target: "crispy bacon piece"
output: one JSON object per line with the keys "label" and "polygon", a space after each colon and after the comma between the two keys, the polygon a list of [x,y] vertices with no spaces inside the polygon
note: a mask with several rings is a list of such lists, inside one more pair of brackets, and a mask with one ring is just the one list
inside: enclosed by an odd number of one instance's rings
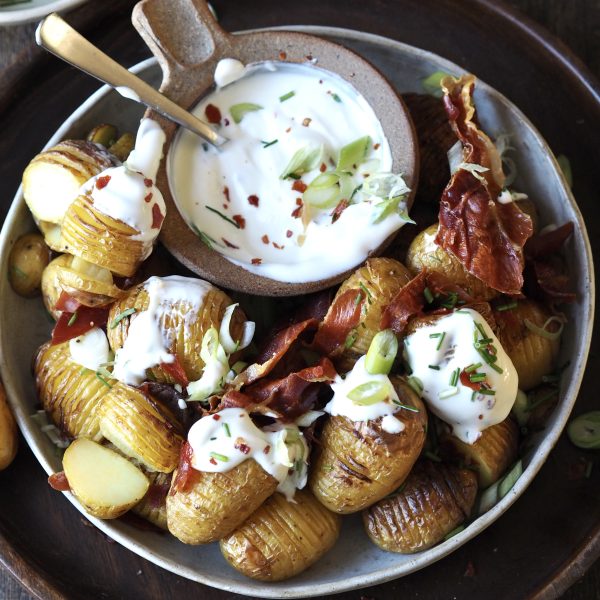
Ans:
{"label": "crispy bacon piece", "polygon": [[55,490],[63,492],[70,491],[70,485],[63,470],[53,474],[48,477],[48,484]]}
{"label": "crispy bacon piece", "polygon": [[169,491],[170,486],[170,482],[171,481],[159,484],[155,482],[150,484],[146,497],[151,507],[158,508],[164,504]]}
{"label": "crispy bacon piece", "polygon": [[171,489],[170,494],[172,495],[176,492],[185,492],[190,484],[194,471],[191,462],[193,455],[193,450],[190,444],[186,440],[181,447],[179,463],[176,476]]}
{"label": "crispy bacon piece", "polygon": [[313,347],[327,356],[334,356],[342,352],[348,335],[359,323],[363,303],[367,299],[364,291],[360,289],[349,289],[334,300],[313,341]]}
{"label": "crispy bacon piece", "polygon": [[52,332],[52,345],[61,343],[82,335],[93,328],[106,325],[109,311],[107,307],[90,307],[82,305],[73,313],[62,312]]}
{"label": "crispy bacon piece", "polygon": [[74,313],[81,305],[79,301],[72,297],[66,292],[62,291],[55,305],[55,309],[61,311],[65,311],[70,313]]}
{"label": "crispy bacon piece", "polygon": [[380,324],[381,330],[391,328],[396,335],[402,335],[411,317],[418,315],[422,312],[425,303],[424,290],[427,285],[427,271],[423,270],[414,278],[400,290],[396,294],[388,306],[386,306],[382,314]]}
{"label": "crispy bacon piece", "polygon": [[177,355],[175,355],[174,361],[169,363],[164,362],[160,364],[161,368],[180,385],[185,388],[189,385],[189,381],[184,369]]}
{"label": "crispy bacon piece", "polygon": [[468,170],[460,169],[453,175],[441,198],[439,216],[440,226],[435,240],[437,244],[458,258],[466,270],[492,288],[510,295],[519,294],[523,285],[523,246],[533,231],[530,217],[518,209],[513,203],[502,204],[496,200],[505,182],[500,157],[491,141],[474,123],[475,109],[472,100],[474,76],[464,76],[458,80],[447,77],[441,82],[445,92],[444,103],[453,129],[464,146],[464,162],[479,164],[490,169],[476,176]]}

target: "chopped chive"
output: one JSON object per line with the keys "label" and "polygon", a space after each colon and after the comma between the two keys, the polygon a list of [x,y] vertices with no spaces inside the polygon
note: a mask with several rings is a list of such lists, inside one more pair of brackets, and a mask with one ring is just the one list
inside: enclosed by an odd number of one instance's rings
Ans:
{"label": "chopped chive", "polygon": [[436,347],[437,352],[438,351],[440,350],[446,334],[445,330],[442,334]]}
{"label": "chopped chive", "polygon": [[220,245],[214,239],[204,232],[198,229],[196,225],[192,224],[191,227],[194,232],[200,239],[209,249],[213,249],[213,245]]}
{"label": "chopped chive", "polygon": [[23,278],[27,278],[27,274],[25,272],[15,265],[13,265],[12,269],[19,277]]}
{"label": "chopped chive", "polygon": [[410,406],[403,404],[396,400],[392,399],[393,403],[397,406],[403,409],[410,411],[410,412],[419,413],[420,411],[418,408]]}
{"label": "chopped chive", "polygon": [[271,141],[265,141],[261,140],[262,145],[263,143],[263,148],[267,148],[277,143],[278,143],[278,139],[275,139]]}
{"label": "chopped chive", "polygon": [[209,438],[210,441],[214,441],[217,440],[217,437],[213,437]]}
{"label": "chopped chive", "polygon": [[365,286],[363,282],[360,282],[359,285],[360,288],[364,291],[367,296],[369,303],[370,304],[372,300],[372,295],[368,288]]}
{"label": "chopped chive", "polygon": [[67,323],[67,326],[72,326],[76,321],[78,317],[78,313],[76,312],[74,312]]}
{"label": "chopped chive", "polygon": [[412,376],[407,379],[407,382],[409,386],[418,396],[421,396],[423,391],[423,386],[422,382],[416,377]]}
{"label": "chopped chive", "polygon": [[125,318],[135,313],[136,312],[136,308],[132,307],[132,308],[127,309],[116,316],[111,322],[109,326],[111,330],[112,329],[116,328],[119,323]]}
{"label": "chopped chive", "polygon": [[498,373],[501,374],[503,373],[503,369],[497,365],[493,363],[496,361],[488,363],[490,364],[488,365]]}
{"label": "chopped chive", "polygon": [[465,369],[466,374],[467,373],[471,373],[475,371],[482,366],[482,362],[478,362],[480,363],[472,364]]}
{"label": "chopped chive", "polygon": [[222,423],[222,426],[224,430],[227,437],[231,437],[231,434],[229,426],[227,423]]}
{"label": "chopped chive", "polygon": [[332,93],[331,96],[335,102],[339,103],[343,102],[342,101],[340,97],[337,93]]}
{"label": "chopped chive", "polygon": [[475,324],[477,328],[481,334],[483,338],[487,338],[487,334],[482,324],[478,322],[475,322]]}
{"label": "chopped chive", "polygon": [[347,336],[344,345],[345,349],[348,349],[352,347],[357,338],[357,333],[355,329],[354,329],[350,331],[350,332]]}
{"label": "chopped chive", "polygon": [[230,459],[226,456],[215,452],[210,452],[209,455],[210,457],[220,461],[223,462],[228,462],[229,460]]}
{"label": "chopped chive", "polygon": [[351,202],[353,199],[356,193],[362,189],[363,185],[362,183],[355,187],[350,196],[349,201]]}
{"label": "chopped chive", "polygon": [[430,369],[439,371],[440,369],[440,367],[436,365],[428,365],[428,366]]}
{"label": "chopped chive", "polygon": [[444,308],[452,309],[456,306],[458,299],[458,294],[455,292],[450,292],[447,297],[441,304]]}
{"label": "chopped chive", "polygon": [[477,393],[484,395],[489,395],[491,396],[496,394],[495,390],[484,388],[482,388],[478,390]]}
{"label": "chopped chive", "polygon": [[291,91],[279,97],[279,101],[281,102],[285,102],[287,100],[291,98],[295,95],[295,91]]}
{"label": "chopped chive", "polygon": [[516,301],[512,301],[512,302],[507,303],[496,307],[496,310],[500,312],[511,310],[517,307],[518,303]]}
{"label": "chopped chive", "polygon": [[356,306],[361,302],[362,298],[362,294],[360,293],[358,293],[354,301],[354,306]]}
{"label": "chopped chive", "polygon": [[455,387],[457,384],[459,379],[460,373],[460,369],[458,366],[453,372],[451,377],[450,380],[450,386]]}
{"label": "chopped chive", "polygon": [[112,388],[112,385],[101,375],[97,372],[96,371],[95,375],[98,380],[104,385],[109,388]]}
{"label": "chopped chive", "polygon": [[439,398],[441,399],[445,399],[453,396],[457,394],[458,394],[458,388],[454,386],[453,387],[446,389],[439,393]]}
{"label": "chopped chive", "polygon": [[588,460],[586,464],[586,468],[584,473],[584,477],[587,479],[589,479],[591,475],[594,463],[590,460]]}
{"label": "chopped chive", "polygon": [[487,376],[485,373],[474,373],[469,376],[469,380],[474,383],[479,383],[485,381],[485,380]]}
{"label": "chopped chive", "polygon": [[425,287],[423,294],[428,304],[430,304],[432,303],[434,299],[433,295],[429,289],[428,287]]}
{"label": "chopped chive", "polygon": [[433,333],[428,336],[431,338],[437,338],[441,337],[442,334],[440,333]]}
{"label": "chopped chive", "polygon": [[240,225],[235,221],[231,219],[216,209],[213,208],[205,204],[205,208],[216,214],[226,221],[230,223],[239,229]]}

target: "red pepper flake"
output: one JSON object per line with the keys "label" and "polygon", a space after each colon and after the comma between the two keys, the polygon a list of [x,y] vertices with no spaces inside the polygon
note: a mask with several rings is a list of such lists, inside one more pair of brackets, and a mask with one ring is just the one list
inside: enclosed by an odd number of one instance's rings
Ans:
{"label": "red pepper flake", "polygon": [[272,242],[272,244],[276,249],[280,249],[280,250],[284,249],[284,246],[279,244],[275,242]]}
{"label": "red pepper flake", "polygon": [[320,172],[322,172],[322,173],[326,171],[327,167],[325,163],[322,163],[320,166]]}
{"label": "red pepper flake", "polygon": [[270,241],[268,235],[264,234],[261,239],[264,244],[269,244]]}
{"label": "red pepper flake", "polygon": [[251,261],[252,264],[255,265],[260,265],[262,263],[262,259],[260,258],[252,258]]}
{"label": "red pepper flake", "polygon": [[301,215],[303,207],[302,206],[298,206],[291,214],[292,217],[295,218],[299,218]]}
{"label": "red pepper flake", "polygon": [[221,417],[219,416],[221,415],[215,414],[214,413],[213,418],[214,420],[219,421]]}
{"label": "red pepper flake", "polygon": [[223,193],[225,197],[227,202],[230,202],[230,192],[228,186],[224,186],[223,191]]}
{"label": "red pepper flake", "polygon": [[349,206],[349,202],[347,200],[343,199],[338,204],[331,214],[332,218],[332,224],[336,222],[340,217],[344,210]]}
{"label": "red pepper flake", "polygon": [[225,126],[229,126],[230,122],[228,118],[225,118],[224,120],[224,124]]}
{"label": "red pepper flake", "polygon": [[217,461],[213,458],[211,457],[209,460],[210,463],[214,465],[217,465]]}
{"label": "red pepper flake", "polygon": [[380,143],[375,143],[377,144],[374,144],[373,148],[374,150],[378,150],[380,146]]}
{"label": "red pepper flake", "polygon": [[150,202],[153,196],[153,193],[151,192],[145,196],[144,199],[145,202],[148,203]]}
{"label": "red pepper flake", "polygon": [[161,212],[159,207],[157,203],[155,203],[152,208],[152,219],[153,217],[151,228],[154,229],[160,229],[161,226],[164,219],[164,215]]}
{"label": "red pepper flake", "polygon": [[291,127],[290,127],[286,129],[285,132],[288,133],[291,131]]}
{"label": "red pepper flake", "polygon": [[259,199],[257,195],[252,195],[248,196],[248,203],[253,206],[258,207],[259,205]]}
{"label": "red pepper flake", "polygon": [[224,205],[222,205],[225,210],[227,210],[229,206],[228,204],[224,203],[222,204]]}
{"label": "red pepper flake", "polygon": [[290,230],[287,230],[286,232],[286,236],[287,238],[291,238],[293,234],[294,233]]}
{"label": "red pepper flake", "polygon": [[306,192],[307,186],[303,181],[298,179],[299,180],[295,180],[292,186],[292,190],[302,193]]}
{"label": "red pepper flake", "polygon": [[285,51],[281,51],[279,54],[280,61],[281,60],[286,60],[287,56],[287,53]]}
{"label": "red pepper flake", "polygon": [[269,454],[271,447],[270,445],[266,445],[263,450],[264,454]]}
{"label": "red pepper flake", "polygon": [[225,238],[221,238],[221,239],[227,247],[234,249],[239,249],[239,247],[230,242],[226,239]]}
{"label": "red pepper flake", "polygon": [[106,175],[104,176],[98,177],[96,180],[96,188],[100,190],[101,189],[105,188],[108,184],[111,178],[111,176],[110,175]]}
{"label": "red pepper flake", "polygon": [[208,104],[205,109],[205,115],[209,123],[216,124],[220,124],[222,116],[219,108],[212,104]]}
{"label": "red pepper flake", "polygon": [[246,224],[246,222],[245,218],[241,215],[237,214],[238,215],[233,215],[232,219],[237,223],[240,229],[244,229]]}
{"label": "red pepper flake", "polygon": [[251,451],[251,448],[245,442],[243,438],[239,437],[235,440],[234,447],[234,448],[246,455]]}
{"label": "red pepper flake", "polygon": [[312,120],[311,118],[304,118],[302,122],[302,125],[305,127],[309,127],[310,124]]}
{"label": "red pepper flake", "polygon": [[52,474],[48,478],[48,484],[55,490],[64,492],[70,490],[70,486],[65,474],[64,471]]}
{"label": "red pepper flake", "polygon": [[153,183],[152,179],[148,178],[144,178],[144,185],[149,188],[150,187],[152,187]]}
{"label": "red pepper flake", "polygon": [[307,61],[311,61],[313,60],[313,56],[310,54],[306,55],[305,57]]}

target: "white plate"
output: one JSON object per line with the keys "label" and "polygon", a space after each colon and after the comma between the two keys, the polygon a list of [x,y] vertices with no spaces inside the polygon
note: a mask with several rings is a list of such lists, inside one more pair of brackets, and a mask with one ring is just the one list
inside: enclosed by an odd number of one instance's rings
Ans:
{"label": "white plate", "polygon": [[[514,155],[520,174],[515,184],[517,190],[532,193],[540,208],[542,223],[574,221],[577,234],[567,244],[567,259],[572,280],[578,292],[579,301],[569,308],[570,323],[566,327],[559,360],[570,363],[563,376],[559,404],[551,416],[545,430],[534,439],[535,445],[523,458],[524,473],[509,494],[487,513],[475,520],[462,532],[430,550],[408,556],[385,553],[369,542],[362,528],[360,516],[345,517],[340,539],[334,549],[308,571],[288,581],[268,584],[247,579],[227,565],[216,544],[200,547],[185,546],[174,538],[136,529],[118,521],[102,521],[88,517],[100,529],[120,543],[154,563],[187,578],[232,592],[263,597],[295,597],[318,596],[369,586],[402,576],[433,563],[474,537],[499,517],[522,494],[541,467],[565,425],[576,397],[584,370],[591,337],[594,303],[594,280],[589,243],[582,218],[551,151],[526,117],[503,96],[480,81],[475,96],[480,120],[484,129],[493,136],[513,132]],[[61,466],[52,445],[30,417],[37,403],[29,366],[34,349],[49,338],[51,325],[39,299],[25,301],[10,290],[6,274],[8,252],[15,238],[35,227],[18,190],[0,238],[0,295],[3,299],[0,309],[0,370],[19,424],[27,441],[48,474],[60,470]],[[328,37],[354,49],[374,63],[401,92],[422,92],[421,80],[438,69],[459,75],[459,67],[433,54],[378,36],[334,28],[302,27],[290,28]],[[59,129],[47,145],[52,145],[65,138],[80,137],[99,122],[113,122],[122,129],[134,130],[142,109],[104,86],[86,101]],[[133,68],[155,85],[160,81],[160,71],[152,59]]]}
{"label": "white plate", "polygon": [[39,20],[53,12],[63,12],[72,9],[86,1],[87,0],[29,0],[29,1],[5,7],[0,7],[0,25],[16,25]]}

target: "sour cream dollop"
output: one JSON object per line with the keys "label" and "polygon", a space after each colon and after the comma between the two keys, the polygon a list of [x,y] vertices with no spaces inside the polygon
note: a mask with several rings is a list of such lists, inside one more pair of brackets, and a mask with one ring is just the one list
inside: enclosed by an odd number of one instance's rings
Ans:
{"label": "sour cream dollop", "polygon": [[[423,389],[423,396],[429,408],[440,418],[452,427],[453,434],[464,442],[472,444],[480,437],[483,430],[502,421],[508,416],[516,398],[518,387],[518,375],[510,359],[484,318],[473,309],[461,309],[441,318],[431,325],[421,327],[405,339],[405,355],[414,377],[418,379]],[[496,368],[488,364],[480,351],[491,353],[496,359],[491,361]]]}
{"label": "sour cream dollop", "polygon": [[278,490],[289,499],[293,498],[295,490],[306,486],[308,447],[302,434],[295,425],[275,425],[269,430],[261,430],[254,424],[246,410],[239,408],[227,408],[215,414],[206,416],[195,423],[188,433],[188,441],[193,451],[191,465],[195,470],[207,472],[226,472],[236,467],[246,460],[253,459],[268,473],[279,482]]}
{"label": "sour cream dollop", "polygon": [[[217,150],[185,130],[180,131],[170,149],[167,162],[170,189],[180,213],[193,230],[223,256],[247,270],[279,281],[306,282],[334,276],[359,264],[390,235],[407,222],[406,205],[401,199],[409,191],[399,175],[393,175],[391,150],[380,123],[368,102],[348,83],[336,75],[313,66],[276,62],[247,67],[231,58],[218,63],[215,74],[217,88],[191,111],[201,118],[220,122],[219,131],[230,140]],[[306,188],[321,175],[330,175],[330,184],[341,173],[338,196],[322,204],[307,201]],[[353,142],[368,137],[363,156],[356,164],[338,168],[341,149]],[[294,159],[303,154],[312,157],[303,164],[307,170],[290,175],[287,171]]]}

